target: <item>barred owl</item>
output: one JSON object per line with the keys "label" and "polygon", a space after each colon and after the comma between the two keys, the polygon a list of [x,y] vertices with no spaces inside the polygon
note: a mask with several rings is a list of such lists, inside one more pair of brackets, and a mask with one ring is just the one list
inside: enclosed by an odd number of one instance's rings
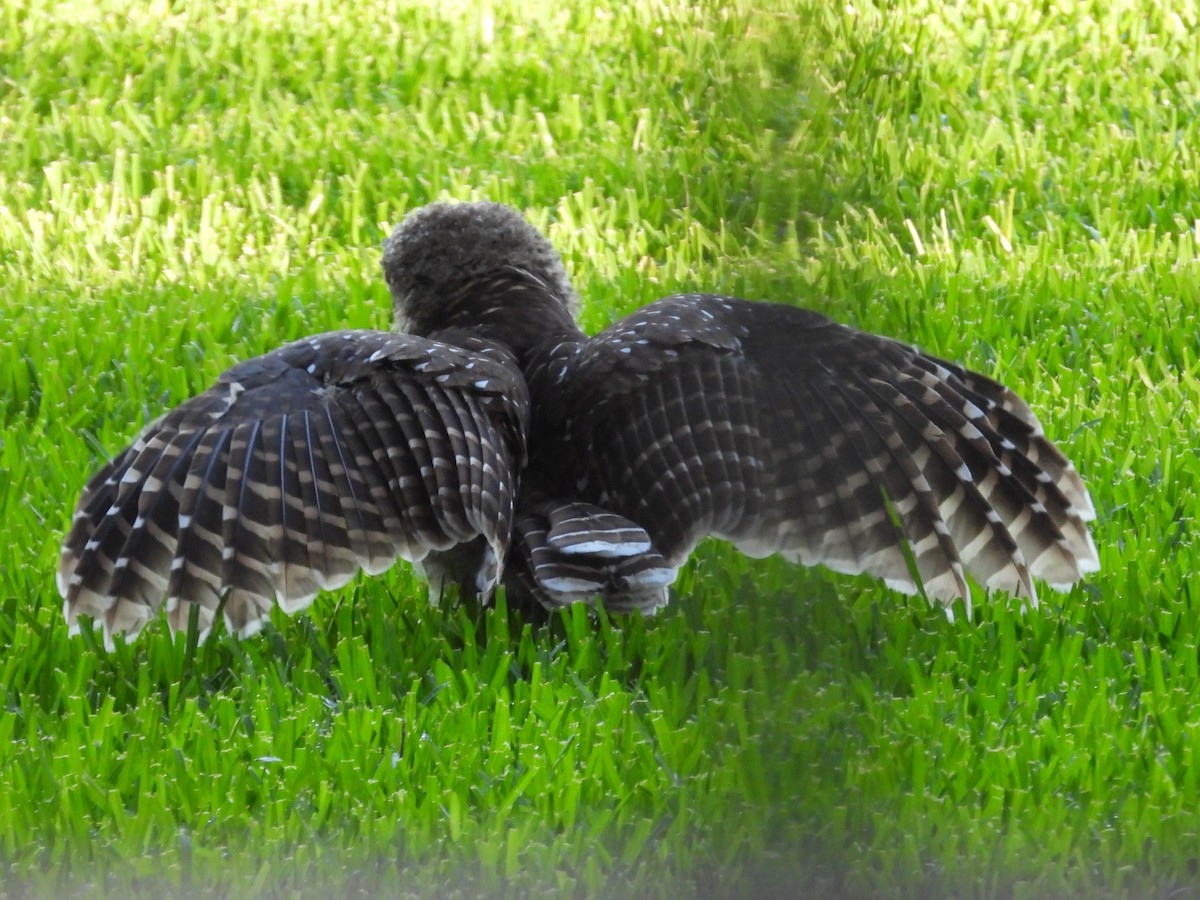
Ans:
{"label": "barred owl", "polygon": [[713,534],[755,557],[773,554],[847,573],[871,573],[902,592],[922,592],[947,606],[970,597],[967,578],[1036,602],[1035,578],[1063,590],[1099,565],[1086,524],[1095,514],[1083,481],[1020,398],[993,379],[796,307],[703,294],[673,296],[653,303],[590,338],[575,324],[578,298],[551,243],[514,211],[497,203],[435,204],[412,212],[384,244],[383,271],[395,303],[396,331],[338,331],[303,339],[227,370],[213,387],[164,415],[86,484],[63,547],[57,582],[71,626],[81,614],[100,620],[106,634],[136,634],[165,604],[171,627],[186,628],[193,609],[205,634],[221,612],[228,627],[244,637],[260,629],[274,602],[290,613],[363,570],[378,574],[402,557],[423,569],[435,595],[448,585],[487,601],[497,587],[548,608],[600,598],[609,609],[652,611],[664,604],[678,569],[701,538]]}

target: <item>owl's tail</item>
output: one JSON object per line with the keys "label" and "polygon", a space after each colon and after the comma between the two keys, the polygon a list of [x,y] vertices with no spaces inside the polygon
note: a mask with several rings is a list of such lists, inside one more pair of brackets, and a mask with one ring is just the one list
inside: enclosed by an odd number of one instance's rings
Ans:
{"label": "owl's tail", "polygon": [[540,498],[526,502],[518,509],[513,536],[513,549],[505,575],[506,592],[520,599],[531,599],[548,609],[580,602],[594,603],[600,597],[608,610],[653,613],[667,602],[669,585],[675,580],[677,571],[655,550],[646,531],[628,519],[587,503]]}

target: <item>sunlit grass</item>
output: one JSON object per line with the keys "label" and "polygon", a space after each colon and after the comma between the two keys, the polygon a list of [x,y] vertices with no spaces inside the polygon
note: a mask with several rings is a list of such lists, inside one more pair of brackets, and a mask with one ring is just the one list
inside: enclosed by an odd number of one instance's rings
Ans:
{"label": "sunlit grass", "polygon": [[[0,530],[9,553],[0,575],[0,890],[170,893],[395,893],[769,894],[1089,896],[1163,894],[1199,885],[1200,602],[1194,591],[1200,397],[1200,66],[1189,4],[805,4],[408,4],[8,3],[0,13]],[[584,297],[589,329],[671,291],[706,289],[799,303],[993,373],[1021,391],[1082,472],[1096,500],[1101,573],[1030,615],[1000,596],[955,621],[869,581],[745,559],[713,544],[684,571],[675,603],[649,622],[569,613],[538,626],[504,610],[430,609],[406,568],[350,587],[244,644],[220,637],[199,648],[158,628],[106,655],[90,633],[68,640],[53,582],[58,543],[83,480],[145,422],[206,385],[231,362],[316,330],[389,325],[377,245],[408,208],[442,197],[486,197],[518,206],[559,245]]]}

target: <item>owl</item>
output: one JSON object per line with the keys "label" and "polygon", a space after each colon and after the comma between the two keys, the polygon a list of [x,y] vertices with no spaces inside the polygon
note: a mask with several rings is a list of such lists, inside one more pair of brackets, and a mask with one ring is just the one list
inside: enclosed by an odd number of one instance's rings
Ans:
{"label": "owl", "polygon": [[207,390],[163,415],[86,484],[64,541],[57,579],[69,625],[91,616],[111,635],[134,636],[165,607],[171,628],[186,628],[194,615],[204,636],[222,615],[228,629],[245,638],[262,627],[274,603],[291,614],[361,571],[380,573],[402,558],[422,570],[435,597],[449,586],[486,603],[501,585],[510,598],[551,609],[580,602],[649,614],[666,603],[678,569],[702,538],[715,535],[755,558],[777,553],[801,564],[876,576],[898,591],[923,594],[950,610],[957,599],[970,603],[968,579],[1037,603],[1036,580],[1064,590],[1099,566],[1088,526],[1095,510],[1080,476],[1017,394],[989,377],[795,306],[689,293],[656,301],[589,338],[576,323],[579,299],[552,244],[510,207],[482,202],[430,205],[411,212],[384,243],[381,267],[394,302],[394,331],[346,330],[310,336],[230,368]]}

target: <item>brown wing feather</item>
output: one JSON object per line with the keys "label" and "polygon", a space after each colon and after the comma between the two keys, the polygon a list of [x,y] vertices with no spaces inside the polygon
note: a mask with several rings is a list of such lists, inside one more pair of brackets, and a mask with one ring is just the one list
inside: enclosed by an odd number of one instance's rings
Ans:
{"label": "brown wing feather", "polygon": [[[752,556],[778,552],[807,564],[823,563],[843,572],[871,572],[904,592],[921,589],[945,603],[970,597],[964,571],[985,585],[1036,600],[1033,577],[1063,588],[1099,565],[1086,524],[1095,515],[1086,490],[1070,462],[1048,441],[1026,403],[999,383],[889,340],[841,326],[815,313],[775,304],[756,304],[706,294],[667,298],[637,312],[569,352],[566,383],[550,392],[536,367],[530,379],[536,404],[550,410],[537,433],[536,472],[553,495],[577,497],[627,517],[645,529],[669,564],[678,565],[706,533],[729,539]],[[546,360],[540,370],[561,372],[563,360]]]}
{"label": "brown wing feather", "polygon": [[136,634],[156,613],[165,597],[172,628],[186,627],[193,606],[199,607],[201,628],[207,632],[221,606],[229,627],[244,636],[258,630],[276,601],[289,613],[308,604],[320,589],[341,586],[357,571],[380,572],[400,557],[416,562],[429,553],[480,539],[500,561],[507,551],[517,477],[522,462],[529,401],[520,372],[505,354],[381,332],[335,332],[299,341],[228,370],[215,386],[165,415],[86,485],[63,548],[57,580],[70,624],[83,614],[101,620],[108,640],[115,633]]}

